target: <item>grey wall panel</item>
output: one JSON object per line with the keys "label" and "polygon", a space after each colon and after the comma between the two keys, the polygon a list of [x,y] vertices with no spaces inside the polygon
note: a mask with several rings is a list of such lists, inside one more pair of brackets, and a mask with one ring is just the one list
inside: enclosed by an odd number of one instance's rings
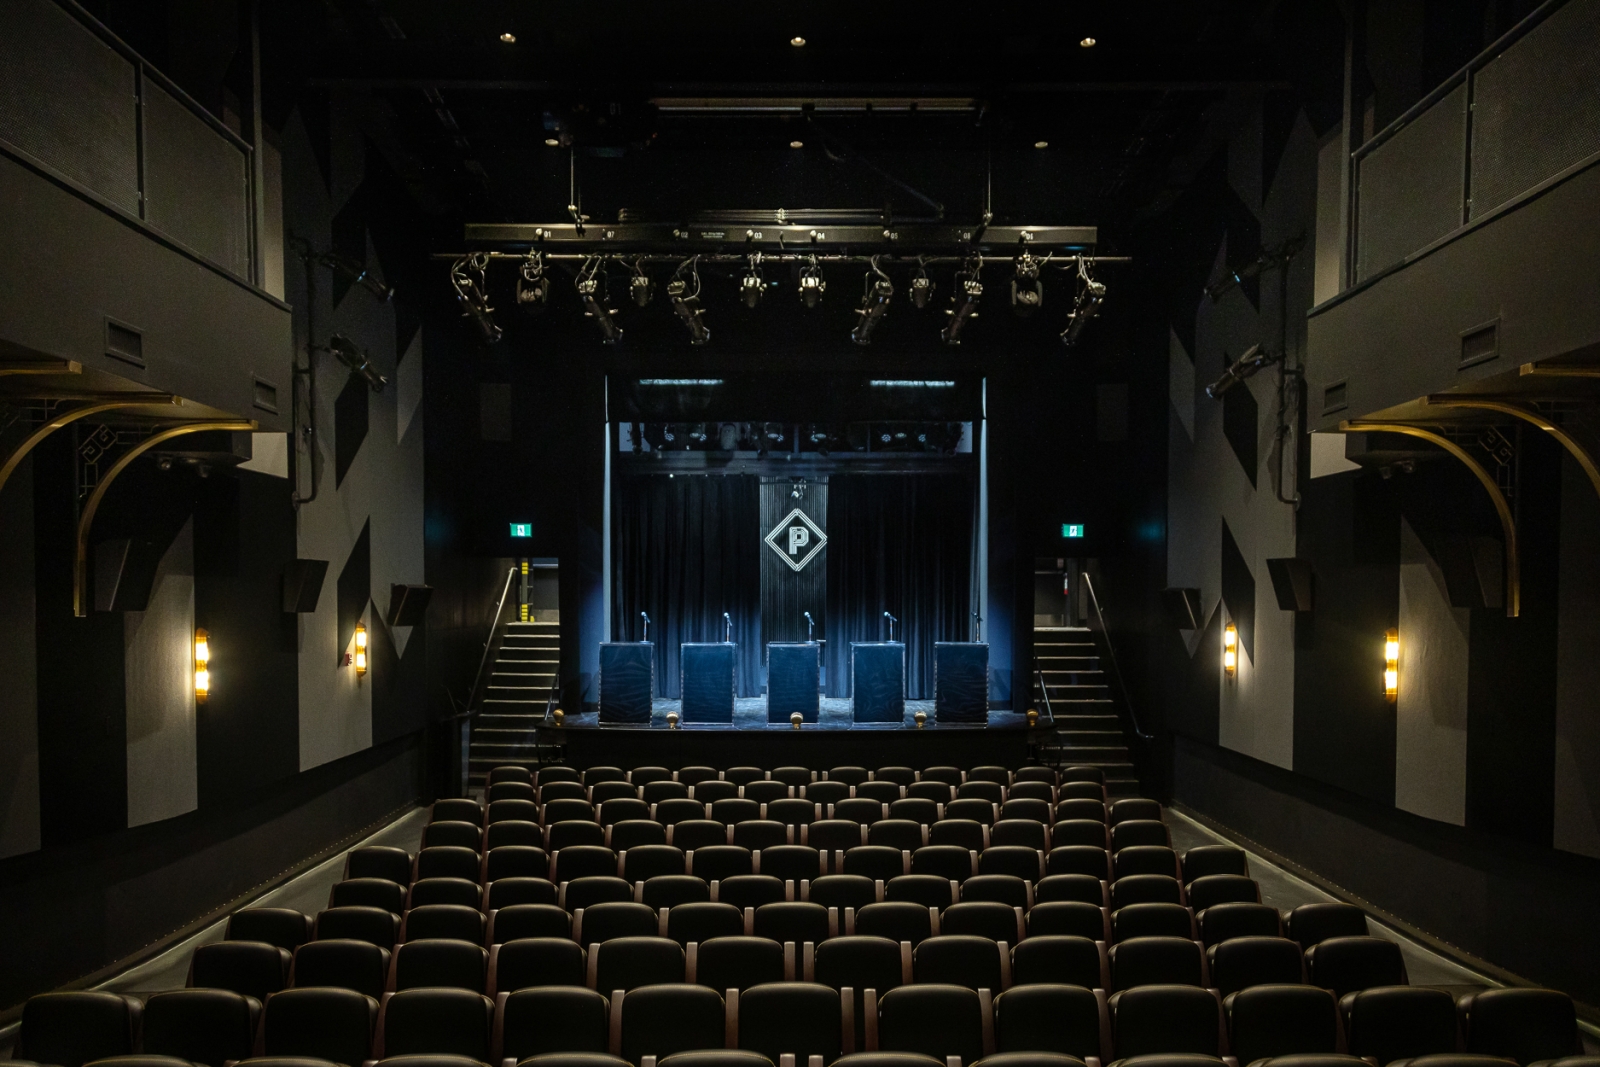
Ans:
{"label": "grey wall panel", "polygon": [[[1316,309],[1309,319],[1306,368],[1312,412],[1318,412],[1324,387],[1347,379],[1348,410],[1313,417],[1313,429],[1335,429],[1341,419],[1352,419],[1462,383],[1514,369],[1517,365],[1569,352],[1600,341],[1600,302],[1594,299],[1593,278],[1600,275],[1600,245],[1592,237],[1600,228],[1600,166],[1592,166],[1523,206],[1472,231],[1336,303]],[[1499,356],[1464,370],[1460,368],[1462,333],[1499,319]]]}
{"label": "grey wall panel", "polygon": [[1395,707],[1395,806],[1418,815],[1458,825],[1465,823],[1467,732],[1467,673],[1471,611],[1451,607],[1442,573],[1407,520],[1402,517],[1399,576],[1399,692]]}
{"label": "grey wall panel", "polygon": [[1457,228],[1463,220],[1465,174],[1462,162],[1467,131],[1467,85],[1462,84],[1357,163],[1358,202],[1356,278],[1360,281],[1397,262]]}
{"label": "grey wall panel", "polygon": [[[276,386],[280,399],[289,396],[291,329],[289,309],[165,245],[5,155],[0,157],[0,276],[0,341],[80,362],[204,404],[257,419],[265,430],[288,430],[287,404],[276,415],[253,407],[254,375]],[[107,315],[142,331],[145,370],[105,355]]]}
{"label": "grey wall panel", "polygon": [[34,586],[33,467],[31,459],[24,461],[13,474],[0,497],[0,859],[40,848],[40,811],[36,689],[36,606]]}
{"label": "grey wall panel", "polygon": [[193,521],[187,522],[164,554],[158,566],[146,611],[124,613],[127,745],[128,826],[137,826],[170,818],[195,809],[198,803],[196,712],[192,674],[195,609]]}
{"label": "grey wall panel", "polygon": [[148,81],[144,93],[146,219],[150,224],[239,277],[250,278],[248,157],[170,94]]}

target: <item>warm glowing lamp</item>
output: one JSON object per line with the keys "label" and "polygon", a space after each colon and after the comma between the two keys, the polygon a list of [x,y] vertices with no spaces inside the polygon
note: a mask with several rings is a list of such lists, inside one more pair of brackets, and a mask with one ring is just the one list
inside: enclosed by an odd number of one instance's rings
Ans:
{"label": "warm glowing lamp", "polygon": [[1228,623],[1225,627],[1223,635],[1223,664],[1225,672],[1230,676],[1236,673],[1238,663],[1237,652],[1238,639],[1237,630],[1234,624]]}
{"label": "warm glowing lamp", "polygon": [[368,635],[364,624],[358,623],[355,629],[355,644],[354,667],[358,676],[366,674],[368,666]]}
{"label": "warm glowing lamp", "polygon": [[203,627],[195,630],[193,654],[194,658],[194,692],[197,703],[205,703],[209,693],[210,680],[209,663],[209,634]]}
{"label": "warm glowing lamp", "polygon": [[1389,701],[1393,701],[1397,698],[1398,688],[1398,664],[1399,650],[1398,631],[1392,628],[1386,631],[1384,653],[1385,657],[1384,694]]}

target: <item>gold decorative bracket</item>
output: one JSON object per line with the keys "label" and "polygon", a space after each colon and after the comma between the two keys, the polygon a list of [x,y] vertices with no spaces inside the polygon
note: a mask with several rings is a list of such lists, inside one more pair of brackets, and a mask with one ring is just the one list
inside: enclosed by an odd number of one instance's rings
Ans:
{"label": "gold decorative bracket", "polygon": [[258,422],[243,420],[220,420],[180,424],[159,430],[135,444],[122,454],[97,482],[80,512],[77,529],[73,600],[75,617],[84,617],[88,614],[85,596],[89,533],[97,510],[110,486],[131,463],[145,452],[179,436],[208,431],[249,432],[258,428]]}
{"label": "gold decorative bracket", "polygon": [[179,399],[168,394],[136,394],[131,398],[104,399],[97,398],[88,403],[62,411],[49,418],[0,461],[0,492],[20,462],[50,434],[81,419],[109,411],[158,404],[177,404]]}
{"label": "gold decorative bracket", "polygon": [[1401,434],[1427,441],[1440,447],[1463,463],[1479,481],[1488,493],[1499,517],[1505,541],[1506,608],[1507,617],[1518,617],[1520,613],[1520,575],[1516,524],[1510,505],[1494,474],[1459,444],[1435,428],[1406,423],[1351,420],[1340,423],[1341,432],[1373,432]]}
{"label": "gold decorative bracket", "polygon": [[1552,436],[1573,456],[1589,479],[1597,494],[1600,494],[1600,468],[1591,449],[1533,404],[1527,401],[1506,398],[1469,395],[1446,394],[1428,396],[1425,401],[1430,406],[1447,407],[1487,411],[1511,416],[1535,426]]}
{"label": "gold decorative bracket", "polygon": [[39,375],[82,374],[82,365],[76,361],[64,360],[44,361],[40,360],[28,361],[0,360],[0,377],[16,375]]}
{"label": "gold decorative bracket", "polygon": [[1526,376],[1579,378],[1593,378],[1600,377],[1600,365],[1592,364],[1528,363],[1520,366],[1519,375]]}

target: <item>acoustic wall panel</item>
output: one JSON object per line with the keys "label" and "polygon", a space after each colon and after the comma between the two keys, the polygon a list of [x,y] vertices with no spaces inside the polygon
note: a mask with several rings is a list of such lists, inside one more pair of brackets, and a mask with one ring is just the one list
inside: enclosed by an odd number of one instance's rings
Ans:
{"label": "acoustic wall panel", "polygon": [[[198,802],[196,710],[192,685],[192,644],[195,620],[194,538],[192,520],[186,522],[159,562],[146,610],[124,613],[128,826],[137,826],[170,818],[196,809]],[[219,681],[228,674],[224,659],[215,665]]]}
{"label": "acoustic wall panel", "polygon": [[236,276],[248,280],[250,273],[248,161],[246,154],[169,93],[147,80],[144,87],[145,169],[146,216],[150,224]]}

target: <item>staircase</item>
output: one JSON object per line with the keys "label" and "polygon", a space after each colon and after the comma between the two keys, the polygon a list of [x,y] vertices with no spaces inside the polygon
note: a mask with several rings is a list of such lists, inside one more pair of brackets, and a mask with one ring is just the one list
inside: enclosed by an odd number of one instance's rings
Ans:
{"label": "staircase", "polygon": [[508,622],[471,734],[468,766],[469,788],[482,787],[491,768],[508,763],[534,767],[539,762],[536,742],[538,725],[544,720],[547,701],[559,670],[559,622]]}
{"label": "staircase", "polygon": [[[1139,796],[1140,787],[1106,676],[1101,668],[1101,649],[1096,635],[1086,627],[1051,627],[1034,628],[1034,651],[1055,718],[1060,747],[1046,750],[1047,757],[1063,766],[1083,765],[1100,767],[1105,776],[1108,796]],[[1037,675],[1033,687],[1035,705],[1043,715],[1045,704]]]}

